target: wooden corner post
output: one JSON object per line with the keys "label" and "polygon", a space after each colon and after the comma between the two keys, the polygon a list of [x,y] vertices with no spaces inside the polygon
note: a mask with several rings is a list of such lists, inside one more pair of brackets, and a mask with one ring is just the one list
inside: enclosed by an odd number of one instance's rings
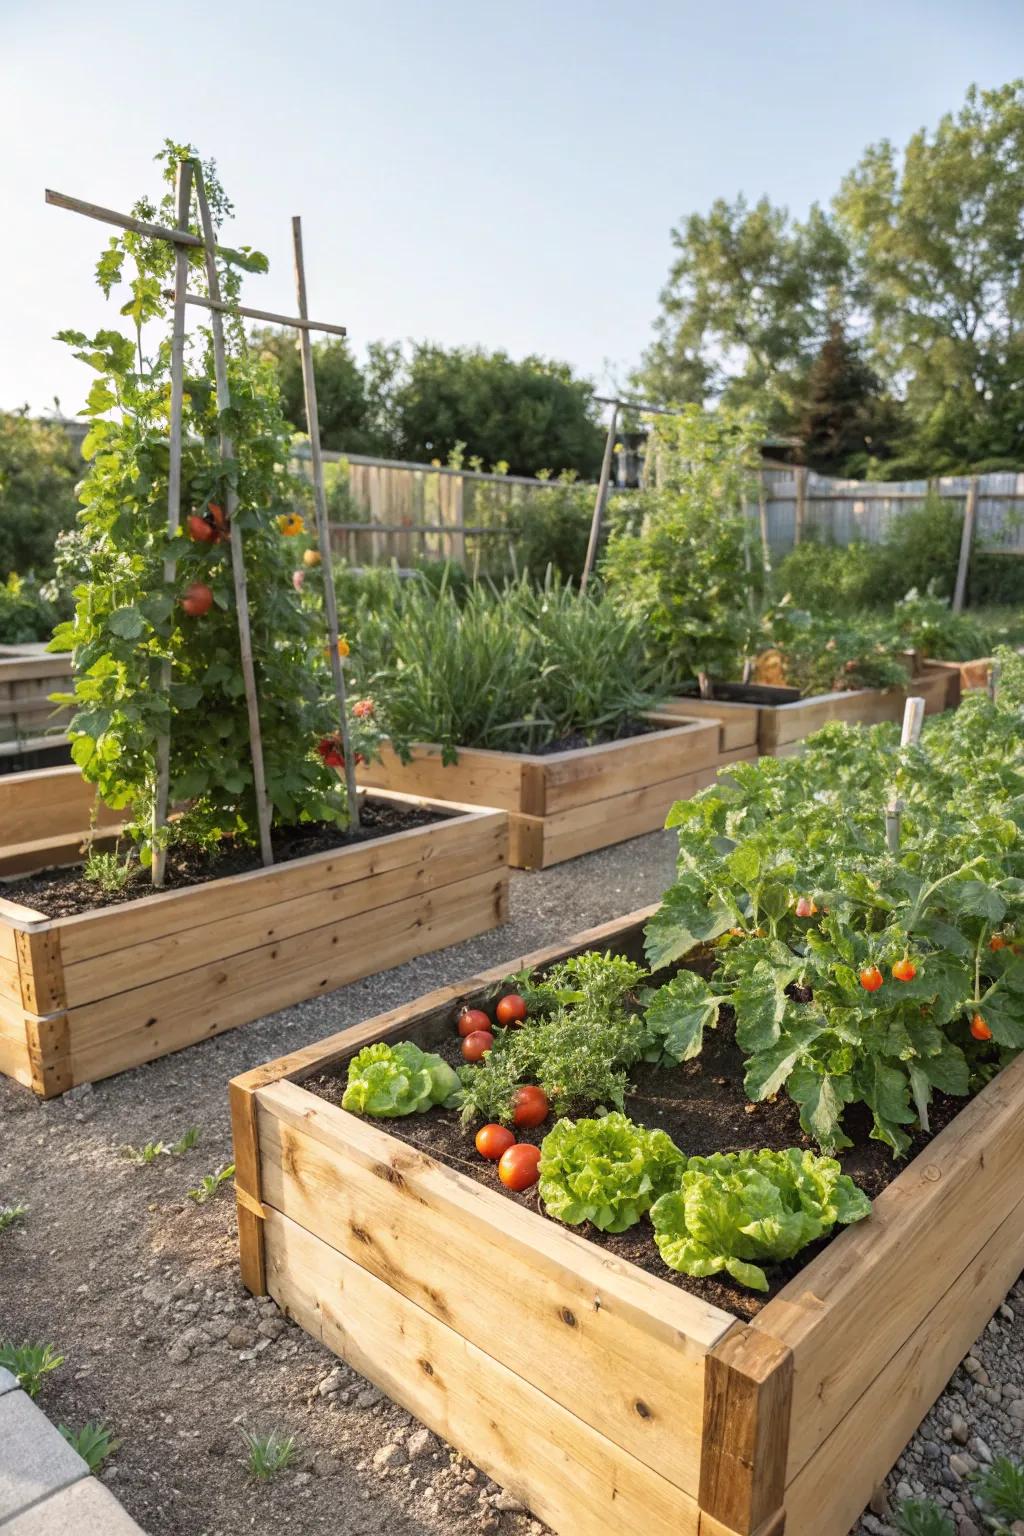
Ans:
{"label": "wooden corner post", "polygon": [[267,1294],[264,1232],[265,1214],[261,1197],[260,1161],[256,1112],[256,1086],[266,1079],[257,1071],[232,1080],[229,1085],[229,1096],[235,1169],[235,1186],[240,1268],[242,1282],[253,1295]]}
{"label": "wooden corner post", "polygon": [[793,1358],[790,1349],[772,1338],[746,1327],[736,1327],[708,1354],[706,1361],[703,1436],[699,1499],[700,1509],[728,1531],[743,1536],[782,1536],[785,1524],[784,1499],[792,1398]]}

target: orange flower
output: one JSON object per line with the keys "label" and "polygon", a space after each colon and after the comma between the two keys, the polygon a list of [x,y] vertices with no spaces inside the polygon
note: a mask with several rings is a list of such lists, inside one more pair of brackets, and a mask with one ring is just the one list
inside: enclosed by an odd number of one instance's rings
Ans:
{"label": "orange flower", "polygon": [[305,530],[305,523],[303,517],[296,512],[277,516],[277,522],[280,532],[286,537],[293,537],[301,535]]}

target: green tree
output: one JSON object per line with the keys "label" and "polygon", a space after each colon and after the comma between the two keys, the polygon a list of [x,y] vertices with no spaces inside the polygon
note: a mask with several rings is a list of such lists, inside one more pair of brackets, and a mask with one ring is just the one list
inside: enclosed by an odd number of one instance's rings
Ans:
{"label": "green tree", "polygon": [[600,466],[604,439],[590,381],[575,376],[570,365],[531,355],[515,361],[505,351],[489,352],[481,348],[444,348],[428,343],[415,344],[403,374],[393,386],[392,403],[395,447],[402,458],[420,461],[443,459],[462,449],[488,467],[503,461],[513,474],[534,475],[541,466],[556,473],[572,469],[585,478],[595,478]]}
{"label": "green tree", "polygon": [[789,430],[799,412],[803,380],[845,292],[848,264],[846,245],[832,221],[816,206],[802,224],[764,197],[751,207],[742,195],[733,204],[719,198],[707,215],[693,214],[671,233],[676,254],[662,298],[656,341],[646,355],[637,380],[654,399],[703,402],[716,398],[731,407],[756,405],[770,431]]}
{"label": "green tree", "polygon": [[52,576],[56,535],[73,525],[76,511],[75,484],[83,469],[79,455],[64,429],[57,423],[30,419],[26,409],[0,413],[0,581],[14,573],[23,576],[31,572],[42,579]]}
{"label": "green tree", "polygon": [[836,214],[855,251],[862,278],[871,298],[872,344],[880,369],[905,395],[914,431],[914,451],[906,466],[927,473],[964,468],[997,458],[1019,463],[1024,452],[1024,416],[1019,399],[1024,364],[1024,79],[986,92],[972,86],[959,113],[944,116],[933,133],[917,132],[901,156],[887,140],[871,147],[843,183],[835,202]]}
{"label": "green tree", "polygon": [[886,458],[902,427],[900,405],[886,395],[880,379],[864,359],[861,348],[848,337],[840,320],[834,319],[826,339],[810,367],[804,387],[804,407],[797,428],[807,465],[824,474],[864,474],[871,458]]}
{"label": "green tree", "polygon": [[[365,454],[386,453],[390,445],[375,416],[365,376],[353,354],[347,338],[327,337],[313,343],[313,358],[321,441],[323,448]],[[292,332],[267,328],[254,331],[250,343],[259,358],[275,364],[282,409],[286,420],[298,431],[308,433],[299,347]]]}

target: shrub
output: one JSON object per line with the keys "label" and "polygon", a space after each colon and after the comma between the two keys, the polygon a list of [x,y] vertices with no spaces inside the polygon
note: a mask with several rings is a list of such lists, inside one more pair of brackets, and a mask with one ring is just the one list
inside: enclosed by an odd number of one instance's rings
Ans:
{"label": "shrub", "polygon": [[600,570],[614,606],[643,629],[651,654],[668,664],[675,680],[682,681],[703,673],[722,678],[734,674],[751,636],[755,577],[747,567],[748,520],[741,509],[752,495],[751,476],[756,465],[761,434],[755,423],[721,410],[711,415],[692,405],[680,417],[658,417],[649,451],[660,466],[657,489],[619,498],[615,503],[612,531]]}
{"label": "shrub", "polygon": [[59,532],[73,524],[75,516],[75,485],[82,468],[77,450],[60,424],[30,419],[26,409],[13,412],[0,412],[0,578],[32,571],[42,579],[53,574],[54,543]]}
{"label": "shrub", "polygon": [[58,612],[54,603],[44,596],[39,586],[33,579],[20,577],[12,571],[4,584],[0,584],[0,643],[12,645],[49,640],[58,621]]}

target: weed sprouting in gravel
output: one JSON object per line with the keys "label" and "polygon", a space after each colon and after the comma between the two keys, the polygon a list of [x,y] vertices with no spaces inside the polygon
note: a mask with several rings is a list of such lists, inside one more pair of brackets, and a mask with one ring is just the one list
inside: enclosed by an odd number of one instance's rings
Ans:
{"label": "weed sprouting in gravel", "polygon": [[8,1370],[16,1377],[21,1388],[33,1399],[37,1396],[44,1376],[60,1367],[66,1358],[58,1353],[51,1343],[38,1344],[32,1343],[15,1344],[8,1340],[0,1340],[0,1366]]}
{"label": "weed sprouting in gravel", "polygon": [[994,1516],[999,1523],[995,1524],[996,1536],[1002,1536],[1005,1530],[1024,1520],[1024,1463],[1015,1463],[1006,1457],[997,1457],[991,1465],[978,1472],[973,1480],[976,1497],[980,1505]]}
{"label": "weed sprouting in gravel", "polygon": [[107,1459],[121,1443],[113,1437],[113,1431],[101,1421],[90,1421],[77,1431],[73,1431],[63,1424],[58,1427],[61,1435],[86,1462],[91,1473],[96,1474]]}
{"label": "weed sprouting in gravel", "polygon": [[205,1203],[215,1195],[220,1187],[234,1176],[235,1166],[232,1162],[212,1174],[204,1175],[198,1187],[188,1190],[187,1195],[197,1204]]}
{"label": "weed sprouting in gravel", "polygon": [[194,1148],[200,1140],[201,1132],[199,1127],[192,1126],[175,1142],[169,1145],[161,1140],[150,1141],[140,1148],[127,1144],[122,1149],[122,1154],[136,1166],[150,1166],[163,1156],[181,1156]]}
{"label": "weed sprouting in gravel", "polygon": [[264,1435],[242,1430],[242,1438],[248,1453],[248,1470],[257,1481],[268,1482],[288,1467],[294,1456],[296,1449],[294,1436],[284,1436],[275,1429]]}
{"label": "weed sprouting in gravel", "polygon": [[0,1207],[0,1233],[15,1225],[24,1219],[28,1213],[29,1207],[22,1203]]}
{"label": "weed sprouting in gravel", "polygon": [[955,1526],[950,1516],[931,1500],[911,1500],[902,1502],[894,1512],[893,1522],[900,1536],[956,1536]]}

